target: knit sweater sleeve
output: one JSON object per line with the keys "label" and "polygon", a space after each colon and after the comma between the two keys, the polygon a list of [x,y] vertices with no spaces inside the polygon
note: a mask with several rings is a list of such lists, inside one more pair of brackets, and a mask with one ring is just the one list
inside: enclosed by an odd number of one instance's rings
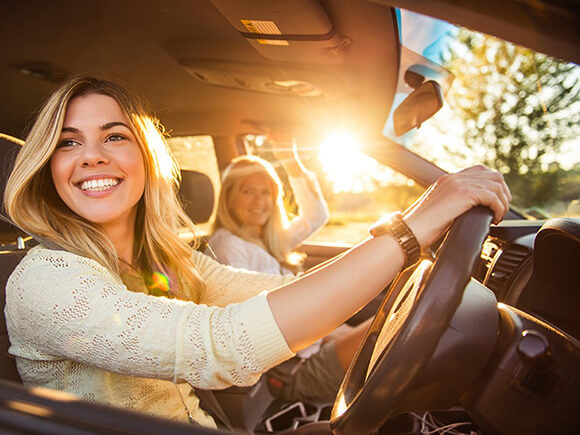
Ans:
{"label": "knit sweater sleeve", "polygon": [[6,318],[11,342],[10,353],[18,357],[43,361],[71,360],[119,374],[155,378],[188,383],[195,387],[210,389],[224,388],[231,385],[249,385],[257,381],[261,373],[293,355],[286,343],[274,319],[264,293],[253,291],[256,295],[244,302],[229,305],[224,308],[145,295],[128,291],[122,283],[96,262],[70,253],[37,247],[30,251],[10,277],[7,286]]}
{"label": "knit sweater sleeve", "polygon": [[315,175],[308,171],[307,173],[299,177],[289,177],[289,179],[299,211],[299,215],[292,219],[286,233],[287,244],[293,249],[324,225],[325,225],[329,218],[329,211],[326,203]]}
{"label": "knit sweater sleeve", "polygon": [[229,304],[243,301],[265,291],[269,291],[281,286],[295,279],[295,275],[284,275],[264,274],[249,270],[239,269],[229,266],[221,264],[207,256],[198,252],[194,252],[194,261],[200,273],[206,282],[207,286],[202,296],[201,302],[210,305],[224,306]]}

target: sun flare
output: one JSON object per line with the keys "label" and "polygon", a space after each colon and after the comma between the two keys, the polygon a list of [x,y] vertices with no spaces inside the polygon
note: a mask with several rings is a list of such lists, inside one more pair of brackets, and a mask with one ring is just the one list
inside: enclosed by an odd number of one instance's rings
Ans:
{"label": "sun flare", "polygon": [[351,192],[358,193],[374,189],[373,177],[377,164],[377,162],[360,151],[360,145],[357,139],[353,135],[346,133],[333,133],[326,138],[320,145],[319,157],[322,167],[328,178],[333,183],[333,190],[335,193],[344,192]]}

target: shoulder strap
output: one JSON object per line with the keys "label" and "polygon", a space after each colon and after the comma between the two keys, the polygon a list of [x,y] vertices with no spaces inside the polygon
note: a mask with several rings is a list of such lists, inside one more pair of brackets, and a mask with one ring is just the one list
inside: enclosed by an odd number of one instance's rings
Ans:
{"label": "shoulder strap", "polygon": [[196,394],[200,401],[200,406],[206,411],[210,413],[213,417],[230,431],[235,432],[235,431],[223,409],[216,398],[214,394],[211,390],[207,390],[195,389]]}

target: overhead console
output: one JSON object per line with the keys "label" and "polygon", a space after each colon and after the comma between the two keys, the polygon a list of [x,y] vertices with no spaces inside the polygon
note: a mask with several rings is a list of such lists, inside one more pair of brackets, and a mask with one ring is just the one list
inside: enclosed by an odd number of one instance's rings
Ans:
{"label": "overhead console", "polygon": [[183,59],[179,62],[193,77],[205,84],[256,92],[303,97],[325,97],[337,95],[343,91],[344,85],[338,76],[327,72],[315,71],[306,68],[286,67],[283,70],[267,64],[199,59]]}

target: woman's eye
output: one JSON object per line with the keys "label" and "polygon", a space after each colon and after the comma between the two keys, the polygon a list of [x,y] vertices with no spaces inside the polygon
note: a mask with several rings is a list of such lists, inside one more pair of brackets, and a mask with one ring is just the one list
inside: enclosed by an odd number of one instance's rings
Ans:
{"label": "woman's eye", "polygon": [[113,142],[125,140],[127,138],[123,135],[119,134],[112,134],[107,137],[107,141],[111,141]]}
{"label": "woman's eye", "polygon": [[72,139],[62,139],[62,140],[58,142],[57,147],[59,149],[67,148],[71,148],[79,145],[80,144],[76,141]]}

